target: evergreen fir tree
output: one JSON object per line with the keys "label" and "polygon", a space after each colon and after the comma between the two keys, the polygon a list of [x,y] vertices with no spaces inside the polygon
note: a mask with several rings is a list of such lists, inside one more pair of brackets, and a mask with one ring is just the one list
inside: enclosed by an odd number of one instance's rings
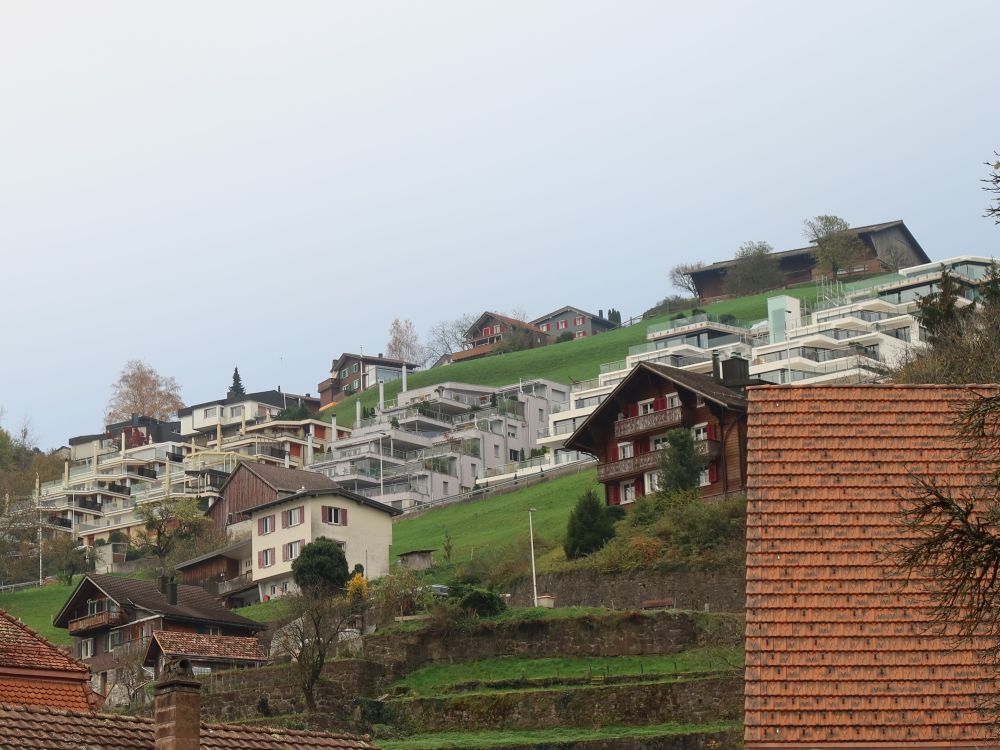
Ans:
{"label": "evergreen fir tree", "polygon": [[237,367],[234,368],[232,384],[228,391],[227,396],[229,398],[246,395],[245,389],[243,384]]}
{"label": "evergreen fir tree", "polygon": [[700,476],[705,464],[705,460],[698,450],[690,430],[678,428],[667,432],[667,449],[660,467],[658,493],[664,497],[683,491],[697,489],[700,484]]}
{"label": "evergreen fir tree", "polygon": [[612,518],[603,504],[593,490],[589,490],[580,496],[574,509],[570,515],[564,549],[567,559],[575,559],[601,549],[615,534]]}

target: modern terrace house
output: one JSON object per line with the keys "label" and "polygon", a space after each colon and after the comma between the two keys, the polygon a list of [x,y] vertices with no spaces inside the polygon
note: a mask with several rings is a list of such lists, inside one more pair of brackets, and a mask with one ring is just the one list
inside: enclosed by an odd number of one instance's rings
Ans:
{"label": "modern terrace house", "polygon": [[252,560],[252,575],[262,601],[297,591],[292,572],[292,564],[306,545],[321,537],[335,540],[344,551],[350,570],[359,564],[363,566],[366,576],[371,579],[384,575],[389,570],[389,551],[392,541],[392,521],[401,511],[339,487],[301,491],[264,502],[248,511],[251,520]]}
{"label": "modern terrace house", "polygon": [[344,353],[331,365],[331,376],[318,385],[321,403],[321,408],[331,407],[345,398],[375,386],[380,382],[386,383],[403,378],[418,368],[418,364],[385,357],[381,354],[375,356],[359,354]]}
{"label": "modern terrace house", "polygon": [[534,348],[548,344],[552,338],[533,324],[491,312],[484,312],[466,332],[464,345],[462,350],[452,353],[450,362],[468,361],[491,355],[505,336],[522,336],[525,344],[524,348]]}
{"label": "modern terrace house", "polygon": [[0,609],[0,705],[21,706],[82,711],[90,711],[99,707],[104,699],[92,690],[89,683],[90,673],[88,666],[70,656],[43,637]]}
{"label": "modern terrace house", "polygon": [[599,310],[596,316],[590,313],[571,306],[566,306],[531,321],[531,325],[555,338],[565,333],[570,333],[575,338],[582,338],[596,335],[613,329],[618,326],[603,317],[603,310]]}
{"label": "modern terrace house", "polygon": [[318,455],[311,467],[359,494],[375,498],[403,510],[470,490],[491,474],[528,459],[538,447],[537,436],[547,423],[552,402],[563,402],[569,394],[566,385],[541,379],[499,388],[451,381],[435,385],[401,392],[395,400],[381,401],[374,417],[362,418],[358,415],[352,435],[333,444],[326,455]]}
{"label": "modern terrace house", "polygon": [[[878,273],[930,262],[930,259],[902,221],[897,220],[873,225],[851,228],[857,235],[863,248],[862,254],[852,267],[843,269],[841,277]],[[815,244],[805,247],[779,252],[772,254],[778,261],[786,285],[817,280],[824,273],[815,256]],[[726,272],[735,264],[736,260],[727,260],[711,264],[691,273],[701,302],[705,303],[717,301],[731,296],[724,291]]]}
{"label": "modern terrace house", "polygon": [[202,588],[169,582],[164,578],[154,582],[90,573],[82,579],[54,619],[54,625],[68,630],[74,641],[74,652],[91,670],[93,688],[113,703],[126,701],[124,676],[119,670],[126,668],[132,653],[143,655],[154,632],[162,630],[211,635],[251,636],[264,628],[261,624],[230,612]]}
{"label": "modern terrace house", "polygon": [[746,475],[745,431],[746,419],[746,399],[738,389],[749,384],[746,361],[733,359],[720,364],[726,368],[715,378],[657,364],[639,363],[566,441],[565,447],[589,453],[598,459],[598,478],[605,486],[605,498],[608,505],[625,505],[657,489],[658,471],[665,454],[667,432],[678,428],[689,429],[709,462],[701,477],[701,495],[707,497],[743,491]]}
{"label": "modern terrace house", "polygon": [[[765,386],[749,390],[745,735],[747,750],[862,748],[908,749],[993,747],[995,740],[996,671],[991,660],[982,657],[983,640],[956,639],[954,630],[939,631],[934,624],[931,595],[938,582],[918,572],[908,577],[898,568],[890,550],[909,534],[900,521],[906,498],[915,496],[914,474],[932,480],[965,501],[985,483],[992,484],[992,466],[979,455],[965,455],[953,432],[956,410],[976,395],[966,386],[848,385]],[[998,386],[982,386],[975,393],[993,396],[1000,394]]]}

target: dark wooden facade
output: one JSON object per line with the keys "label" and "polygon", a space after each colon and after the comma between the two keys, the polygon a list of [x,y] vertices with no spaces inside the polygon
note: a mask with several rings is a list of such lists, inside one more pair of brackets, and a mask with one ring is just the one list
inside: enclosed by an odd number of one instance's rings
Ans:
{"label": "dark wooden facade", "polygon": [[707,460],[700,492],[706,498],[742,492],[746,482],[746,403],[739,393],[718,383],[710,377],[654,365],[640,364],[609,396],[567,441],[566,447],[590,453],[598,459],[598,479],[605,485],[605,498],[608,505],[626,504],[655,490],[655,481],[664,453],[666,433],[677,428],[686,428],[693,432],[698,447]]}
{"label": "dark wooden facade", "polygon": [[262,479],[259,475],[249,470],[246,464],[241,464],[232,474],[220,491],[220,497],[207,512],[216,531],[224,532],[229,524],[244,520],[244,512],[251,507],[277,499],[278,491]]}

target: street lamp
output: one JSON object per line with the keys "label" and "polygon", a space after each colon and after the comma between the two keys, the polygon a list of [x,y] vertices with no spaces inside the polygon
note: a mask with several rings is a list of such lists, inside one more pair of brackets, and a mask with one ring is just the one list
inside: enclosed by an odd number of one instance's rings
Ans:
{"label": "street lamp", "polygon": [[528,508],[529,518],[529,534],[531,558],[532,579],[533,591],[533,606],[538,607],[537,601],[538,597],[537,590],[537,585],[535,561],[534,547],[533,542],[533,533],[532,514],[537,510],[534,508]]}

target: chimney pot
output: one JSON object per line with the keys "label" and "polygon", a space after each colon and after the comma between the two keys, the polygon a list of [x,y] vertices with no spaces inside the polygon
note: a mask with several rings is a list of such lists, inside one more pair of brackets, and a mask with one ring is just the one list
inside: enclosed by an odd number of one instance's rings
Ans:
{"label": "chimney pot", "polygon": [[185,658],[168,661],[161,674],[160,679],[154,686],[155,750],[200,750],[200,695],[201,685],[194,677],[190,661]]}
{"label": "chimney pot", "polygon": [[158,589],[161,594],[166,595],[167,593],[167,589],[168,577],[165,575],[160,575],[157,580],[157,585]]}
{"label": "chimney pot", "polygon": [[166,596],[169,605],[177,605],[178,586],[177,582],[171,578],[166,585]]}

